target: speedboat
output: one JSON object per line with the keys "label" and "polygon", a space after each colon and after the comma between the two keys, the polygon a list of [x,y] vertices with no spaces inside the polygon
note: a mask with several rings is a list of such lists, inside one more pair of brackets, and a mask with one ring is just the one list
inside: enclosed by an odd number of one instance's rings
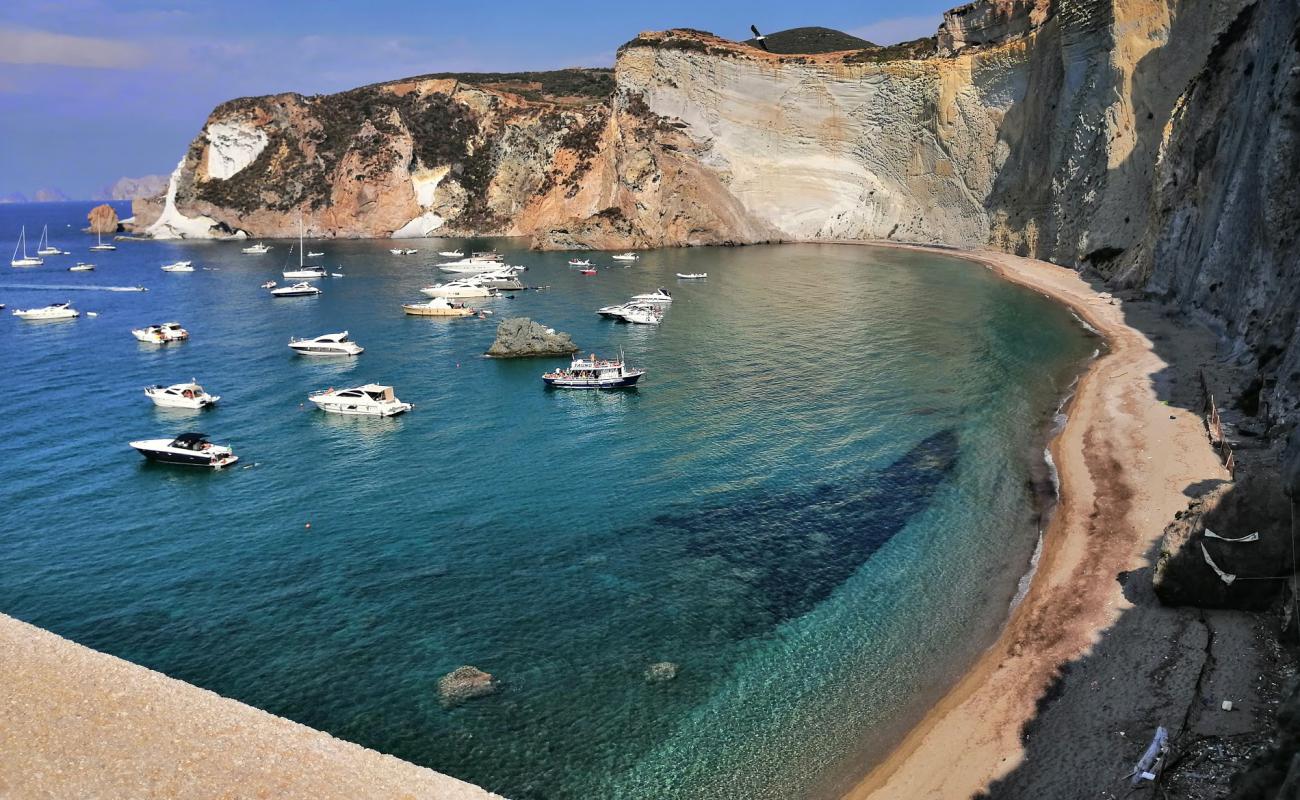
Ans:
{"label": "speedboat", "polygon": [[474,278],[465,278],[450,281],[423,288],[419,291],[430,297],[461,298],[478,298],[499,296],[499,292]]}
{"label": "speedboat", "polygon": [[266,289],[273,289],[277,287],[277,282],[273,280],[269,280],[261,284],[261,288]]}
{"label": "speedboat", "polygon": [[220,398],[209,394],[198,384],[193,379],[188,383],[181,383],[166,387],[159,385],[144,388],[144,392],[158,407],[194,409],[196,410],[215,405]]}
{"label": "speedboat", "polygon": [[264,254],[270,251],[271,247],[260,242],[257,244],[242,248],[241,252],[245,254]]}
{"label": "speedboat", "polygon": [[189,338],[189,332],[176,322],[169,322],[158,325],[153,325],[131,331],[134,337],[140,342],[158,344],[185,340]]}
{"label": "speedboat", "polygon": [[548,387],[572,389],[618,389],[634,387],[646,371],[628,367],[623,360],[600,360],[592,353],[588,358],[577,357],[573,359],[569,368],[557,370],[543,374],[542,379]]}
{"label": "speedboat", "polygon": [[277,288],[270,290],[270,294],[275,297],[315,296],[322,293],[320,289],[307,282],[300,282],[291,285]]}
{"label": "speedboat", "polygon": [[[16,268],[40,266],[44,263],[42,258],[36,257],[28,256],[26,249],[25,226],[20,229],[20,236],[11,259],[11,266]],[[18,252],[21,247],[23,257],[19,257]]]}
{"label": "speedboat", "polygon": [[419,251],[415,249],[408,249],[396,248],[394,249],[390,249],[389,252],[394,255],[408,255],[415,254]]}
{"label": "speedboat", "polygon": [[128,443],[147,459],[163,463],[220,469],[235,463],[239,460],[230,447],[212,444],[203,433],[183,433],[173,439],[155,439],[135,441]]}
{"label": "speedboat", "polygon": [[297,353],[310,356],[359,355],[365,349],[349,339],[348,331],[338,333],[326,334],[309,339],[292,338],[287,345]]}
{"label": "speedboat", "polygon": [[452,258],[461,258],[465,255],[462,251],[456,250],[451,251],[438,251],[438,255],[443,257]]}
{"label": "speedboat", "polygon": [[68,268],[68,271],[80,272],[91,271],[95,270],[95,265],[91,263],[78,262],[73,266]]}
{"label": "speedboat", "polygon": [[672,298],[668,291],[661,287],[654,292],[635,295],[630,299],[634,302],[639,303],[668,304],[672,304]]}
{"label": "speedboat", "polygon": [[340,390],[330,389],[308,395],[308,400],[324,411],[338,414],[388,417],[403,413],[412,409],[413,405],[399,400],[395,397],[393,387],[375,384],[368,384],[358,387]]}
{"label": "speedboat", "polygon": [[324,252],[307,252],[307,257],[322,257],[325,255]]}
{"label": "speedboat", "polygon": [[327,276],[327,271],[324,267],[318,266],[301,266],[296,269],[287,269],[282,272],[282,276],[286,279],[309,279],[322,278]]}
{"label": "speedboat", "polygon": [[583,267],[592,265],[589,259],[571,259],[567,261],[569,266]]}
{"label": "speedboat", "polygon": [[474,280],[490,288],[505,290],[521,290],[526,288],[518,276],[518,269],[511,267],[507,267],[489,272],[478,273],[472,276]]}
{"label": "speedboat", "polygon": [[469,257],[439,265],[440,270],[451,273],[474,273],[498,270],[504,266],[502,256],[494,252],[475,252]]}
{"label": "speedboat", "polygon": [[161,267],[162,271],[171,272],[193,272],[195,271],[191,261],[185,260],[165,265]]}
{"label": "speedboat", "polygon": [[687,280],[704,279],[708,277],[707,273],[676,273],[676,278]]}
{"label": "speedboat", "polygon": [[662,310],[654,306],[636,305],[630,305],[621,318],[628,323],[639,324],[657,325],[662,322],[663,314]]}
{"label": "speedboat", "polygon": [[620,254],[612,255],[612,259],[620,261],[636,261],[640,257],[635,253],[631,251]]}
{"label": "speedboat", "polygon": [[593,268],[585,268],[580,270],[579,269],[580,274],[591,276],[597,274],[597,270]]}
{"label": "speedboat", "polygon": [[40,308],[26,309],[15,309],[11,314],[26,320],[53,320],[72,319],[80,316],[80,312],[70,307],[70,303],[66,302]]}
{"label": "speedboat", "polygon": [[453,303],[442,297],[437,297],[425,303],[417,303],[403,304],[402,308],[406,314],[420,316],[465,317],[474,314],[475,310],[467,307],[460,303]]}

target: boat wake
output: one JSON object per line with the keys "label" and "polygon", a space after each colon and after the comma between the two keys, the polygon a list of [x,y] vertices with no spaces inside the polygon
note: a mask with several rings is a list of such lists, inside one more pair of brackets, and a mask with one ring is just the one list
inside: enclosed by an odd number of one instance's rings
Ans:
{"label": "boat wake", "polygon": [[77,291],[137,292],[148,292],[147,288],[139,286],[132,287],[122,286],[80,285],[40,284],[7,284],[4,288],[13,289],[38,290]]}

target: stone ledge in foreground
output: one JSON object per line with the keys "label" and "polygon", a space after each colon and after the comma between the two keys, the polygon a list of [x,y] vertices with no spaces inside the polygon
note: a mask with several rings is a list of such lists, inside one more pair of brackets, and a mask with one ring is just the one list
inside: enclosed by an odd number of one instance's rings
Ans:
{"label": "stone ledge in foreground", "polygon": [[475,786],[332,736],[70,641],[0,613],[0,798],[222,798],[251,797],[347,799],[362,798],[435,798],[439,800],[488,800],[501,798]]}

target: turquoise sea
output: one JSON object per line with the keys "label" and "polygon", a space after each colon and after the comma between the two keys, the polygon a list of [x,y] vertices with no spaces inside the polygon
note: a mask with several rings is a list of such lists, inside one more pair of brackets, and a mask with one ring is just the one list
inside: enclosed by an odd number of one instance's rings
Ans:
{"label": "turquoise sea", "polygon": [[[387,241],[308,242],[342,278],[323,280],[321,298],[271,300],[258,284],[278,276],[294,242],[278,241],[267,256],[242,256],[239,243],[120,243],[116,253],[86,253],[85,203],[0,206],[0,236],[10,249],[23,223],[33,244],[47,223],[54,243],[74,252],[27,271],[0,266],[0,409],[0,610],[85,644],[381,751],[475,782],[512,798],[791,798],[832,796],[869,767],[994,638],[1037,546],[1043,442],[1057,405],[1097,344],[1061,307],[959,259],[865,247],[800,245],[653,251],[626,268],[597,253],[592,278],[566,267],[567,253],[534,253],[515,240],[422,240],[417,256],[390,256]],[[649,373],[632,393],[546,391],[538,375],[559,362],[481,359],[495,332],[493,320],[408,318],[398,308],[437,278],[435,250],[491,247],[528,266],[526,283],[550,288],[481,303],[501,316],[525,315],[571,334],[584,351],[625,355]],[[237,468],[219,473],[145,465],[128,440],[203,430],[242,456]],[[416,410],[396,419],[332,418],[303,405],[311,389],[389,382]],[[677,298],[658,330],[599,319],[594,309],[661,285]],[[154,409],[141,387],[193,378],[223,398],[216,409],[197,414]],[[438,677],[469,663],[501,681],[498,693],[449,709],[439,704]],[[367,351],[355,360],[307,360],[287,350],[288,339],[347,329]],[[96,316],[69,322],[24,323],[9,310],[65,300]],[[190,329],[191,341],[162,348],[135,343],[130,328],[173,319]],[[679,665],[675,680],[650,684],[644,670],[662,660]],[[192,258],[199,272],[167,275],[160,264]],[[95,273],[66,272],[77,258],[96,262]],[[675,281],[677,272],[709,272],[707,282]],[[140,284],[148,293],[102,290]]]}

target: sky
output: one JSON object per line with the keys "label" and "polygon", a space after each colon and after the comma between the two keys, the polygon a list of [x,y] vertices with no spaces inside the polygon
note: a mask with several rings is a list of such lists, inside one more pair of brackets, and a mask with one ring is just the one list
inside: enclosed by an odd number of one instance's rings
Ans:
{"label": "sky", "polygon": [[546,3],[539,0],[449,3],[424,0],[353,2],[294,2],[226,0],[220,3],[135,0],[7,0],[0,4],[0,195],[55,187],[73,198],[87,198],[120,177],[170,173],[214,106],[235,97],[293,91],[305,94],[329,93],[369,83],[431,72],[543,70],[572,66],[612,66],[617,47],[642,31],[688,26],[736,39],[748,38],[751,22],[767,33],[808,24],[836,28],[884,45],[933,34],[952,0],[828,0],[824,2],[692,2],[677,0]]}

